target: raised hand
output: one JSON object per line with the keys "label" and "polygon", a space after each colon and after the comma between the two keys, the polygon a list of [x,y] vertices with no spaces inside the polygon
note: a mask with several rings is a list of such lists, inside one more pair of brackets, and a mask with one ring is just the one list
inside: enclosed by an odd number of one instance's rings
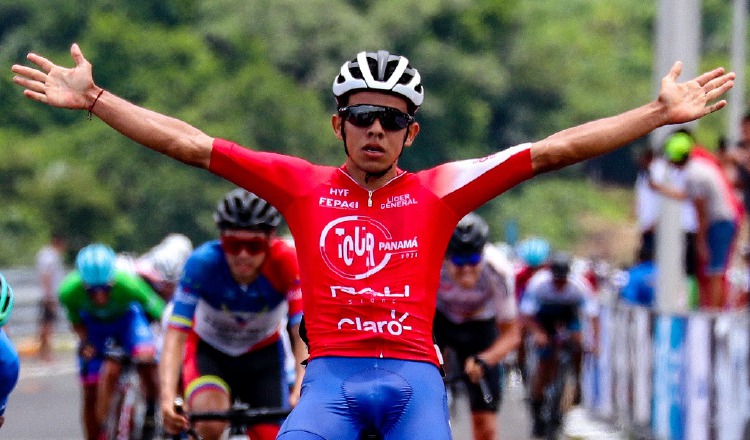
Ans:
{"label": "raised hand", "polygon": [[724,68],[718,68],[705,73],[692,80],[679,84],[677,80],[682,70],[682,62],[677,61],[672,67],[669,73],[661,80],[661,89],[658,100],[665,106],[667,113],[667,124],[675,124],[688,122],[702,117],[726,106],[726,100],[714,101],[720,97],[726,92],[733,87],[735,76],[734,72],[725,73]]}
{"label": "raised hand", "polygon": [[75,109],[87,109],[96,97],[97,89],[93,81],[92,66],[84,57],[78,45],[74,43],[71,48],[71,55],[75,63],[75,67],[71,68],[62,67],[43,57],[33,53],[27,54],[27,59],[40,68],[36,68],[20,65],[12,65],[12,71],[17,75],[13,77],[13,82],[25,88],[23,93],[27,98],[56,107]]}

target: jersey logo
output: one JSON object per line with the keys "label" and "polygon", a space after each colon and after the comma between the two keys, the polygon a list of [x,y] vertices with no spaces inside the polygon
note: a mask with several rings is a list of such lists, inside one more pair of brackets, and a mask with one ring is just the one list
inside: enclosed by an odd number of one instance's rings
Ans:
{"label": "jersey logo", "polygon": [[339,321],[338,326],[338,330],[354,330],[371,332],[376,333],[388,333],[394,336],[399,336],[405,331],[413,330],[411,326],[402,324],[409,317],[409,313],[404,313],[398,318],[396,310],[391,310],[390,319],[384,320],[364,320],[360,317],[348,318],[344,318]]}
{"label": "jersey logo", "polygon": [[363,279],[378,272],[386,266],[393,256],[402,253],[415,252],[418,246],[416,237],[405,240],[394,240],[389,230],[381,223],[374,219],[364,216],[356,215],[338,218],[327,225],[322,231],[319,244],[321,255],[327,266],[338,275],[346,279],[357,280]]}

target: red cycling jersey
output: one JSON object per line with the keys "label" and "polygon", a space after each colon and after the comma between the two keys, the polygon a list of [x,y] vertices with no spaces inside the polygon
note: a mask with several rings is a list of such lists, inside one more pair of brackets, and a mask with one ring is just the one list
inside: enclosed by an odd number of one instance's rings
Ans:
{"label": "red cycling jersey", "polygon": [[398,176],[379,189],[367,190],[355,182],[343,168],[315,165],[302,159],[273,153],[252,151],[225,140],[215,139],[209,170],[251,191],[273,204],[284,216],[294,237],[298,257],[310,356],[377,357],[423,361],[439,363],[433,345],[432,328],[440,270],[447,243],[456,224],[465,215],[499,194],[532,176],[530,144],[520,145],[483,158],[448,163],[417,173],[398,170]]}

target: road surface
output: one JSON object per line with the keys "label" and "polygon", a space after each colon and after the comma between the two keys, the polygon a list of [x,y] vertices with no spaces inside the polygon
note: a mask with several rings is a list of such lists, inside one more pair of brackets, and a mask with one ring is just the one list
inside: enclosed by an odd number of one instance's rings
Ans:
{"label": "road surface", "polygon": [[[25,353],[22,357],[22,368],[19,382],[9,400],[5,424],[0,430],[0,438],[11,440],[77,440],[82,438],[80,419],[80,390],[77,377],[73,349],[74,344],[72,335],[57,335],[56,340],[57,349],[54,361],[47,363],[36,360],[31,349],[25,346],[30,343],[22,340],[17,343]],[[500,438],[504,440],[529,440],[530,424],[523,388],[514,375],[509,375],[503,403],[498,418]],[[454,440],[471,440],[469,413],[464,401],[459,401],[456,413],[452,420]],[[603,434],[585,438],[609,439],[620,438],[616,436]]]}

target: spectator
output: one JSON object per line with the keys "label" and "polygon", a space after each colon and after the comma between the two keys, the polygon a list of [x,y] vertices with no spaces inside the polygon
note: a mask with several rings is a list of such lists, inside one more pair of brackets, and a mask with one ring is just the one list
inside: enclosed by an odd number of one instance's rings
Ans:
{"label": "spectator", "polygon": [[640,247],[654,246],[654,232],[658,221],[659,205],[660,201],[657,192],[649,185],[650,177],[650,168],[654,159],[654,151],[650,148],[645,148],[638,156],[637,163],[638,167],[638,171],[634,189],[635,195],[635,204],[634,209],[638,228],[640,233],[641,240]]}
{"label": "spectator", "polygon": [[[742,195],[742,200],[745,212],[750,212],[750,113],[746,113],[741,122],[740,138],[734,148],[729,149],[728,155],[736,167],[736,177],[735,186]],[[750,243],[750,229],[746,228],[746,243]]]}
{"label": "spectator", "polygon": [[654,255],[654,250],[653,246],[641,246],[638,252],[636,264],[627,271],[628,276],[626,284],[620,292],[620,298],[628,304],[652,307],[654,303],[654,297],[656,277],[655,267],[653,259]]}
{"label": "spectator", "polygon": [[698,219],[698,230],[696,238],[696,247],[699,265],[700,305],[707,308],[717,309],[725,306],[726,296],[724,280],[738,224],[742,217],[742,208],[734,193],[718,160],[705,150],[697,147],[693,138],[686,131],[679,131],[669,137],[665,145],[665,155],[674,166],[685,170],[685,188],[682,190],[667,186],[655,184],[656,188],[667,196],[690,200],[696,208]]}
{"label": "spectator", "polygon": [[[696,237],[698,229],[698,219],[696,210],[694,204],[688,200],[683,200],[680,212],[680,222],[684,237],[685,243],[684,266],[685,272],[688,278],[693,280],[697,277],[698,261],[696,246]],[[685,170],[671,165],[662,154],[653,157],[649,165],[648,172],[649,182],[651,190],[655,193],[659,192],[656,186],[666,184],[667,181],[671,187],[684,192],[685,184]],[[652,237],[651,247],[655,250],[656,246],[655,237]],[[659,216],[658,210],[661,202],[653,209],[657,210],[656,217],[658,220]]]}
{"label": "spectator", "polygon": [[36,268],[41,289],[39,332],[39,357],[46,361],[51,361],[53,353],[51,341],[57,319],[58,304],[57,295],[58,288],[62,280],[66,275],[66,270],[63,263],[66,246],[66,241],[61,234],[54,233],[49,244],[43,247],[38,253],[36,259]]}

